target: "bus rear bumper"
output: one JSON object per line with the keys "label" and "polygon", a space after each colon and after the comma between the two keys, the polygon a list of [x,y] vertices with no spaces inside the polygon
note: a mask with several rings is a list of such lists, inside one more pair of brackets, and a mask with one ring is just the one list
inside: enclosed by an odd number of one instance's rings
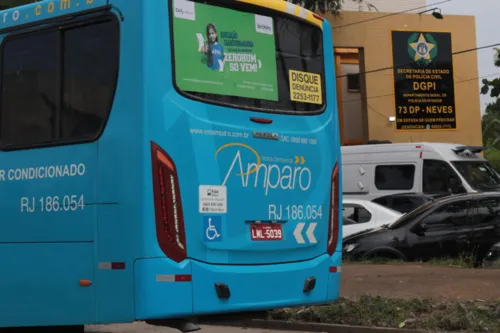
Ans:
{"label": "bus rear bumper", "polygon": [[[203,263],[193,260],[187,260],[179,264],[163,258],[140,259],[136,261],[134,270],[135,280],[136,320],[175,318],[236,312],[258,311],[300,305],[320,304],[336,300],[339,296],[342,252],[337,252],[332,256],[324,255],[308,261],[274,265],[237,266],[233,265],[215,265]],[[309,291],[303,291],[309,278],[315,278],[314,288]],[[226,285],[230,295],[225,295]]]}

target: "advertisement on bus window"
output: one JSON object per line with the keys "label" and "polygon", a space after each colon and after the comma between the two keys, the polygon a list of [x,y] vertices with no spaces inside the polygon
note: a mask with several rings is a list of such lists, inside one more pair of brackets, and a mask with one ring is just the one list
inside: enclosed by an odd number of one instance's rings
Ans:
{"label": "advertisement on bus window", "polygon": [[174,0],[173,5],[173,28],[176,83],[181,90],[202,93],[206,93],[278,101],[275,39],[273,18],[184,0]]}

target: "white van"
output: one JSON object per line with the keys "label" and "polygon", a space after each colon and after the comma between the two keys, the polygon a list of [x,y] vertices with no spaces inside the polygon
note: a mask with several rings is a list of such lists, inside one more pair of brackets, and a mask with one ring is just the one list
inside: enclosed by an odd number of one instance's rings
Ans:
{"label": "white van", "polygon": [[371,200],[381,196],[399,193],[412,192],[429,194],[458,193],[469,193],[500,190],[500,176],[493,168],[480,154],[486,147],[467,146],[449,143],[425,143],[396,143],[372,144],[353,146],[343,146],[341,150],[342,154],[343,196],[347,198],[356,198]]}

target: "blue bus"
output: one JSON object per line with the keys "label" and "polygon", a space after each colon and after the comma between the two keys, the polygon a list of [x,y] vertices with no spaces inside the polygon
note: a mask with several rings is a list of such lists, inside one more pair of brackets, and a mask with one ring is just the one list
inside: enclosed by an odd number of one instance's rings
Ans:
{"label": "blue bus", "polygon": [[167,325],[198,316],[254,312],[283,307],[330,302],[338,298],[341,273],[341,157],[336,104],[331,25],[316,14],[282,0],[203,1],[185,0],[44,0],[0,11],[1,60],[0,157],[0,266],[4,274],[0,285],[1,327],[38,326],[69,326],[81,330],[83,325],[140,321]]}

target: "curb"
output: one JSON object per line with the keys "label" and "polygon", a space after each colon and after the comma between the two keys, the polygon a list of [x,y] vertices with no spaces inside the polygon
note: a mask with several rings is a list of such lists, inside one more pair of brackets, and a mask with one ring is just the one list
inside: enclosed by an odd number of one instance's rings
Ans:
{"label": "curb", "polygon": [[273,320],[247,320],[249,321],[233,322],[235,323],[227,322],[216,322],[204,323],[204,325],[239,327],[265,329],[275,330],[296,331],[316,332],[333,333],[425,333],[422,331],[407,329],[386,328],[374,327],[352,326],[331,324],[290,322]]}

